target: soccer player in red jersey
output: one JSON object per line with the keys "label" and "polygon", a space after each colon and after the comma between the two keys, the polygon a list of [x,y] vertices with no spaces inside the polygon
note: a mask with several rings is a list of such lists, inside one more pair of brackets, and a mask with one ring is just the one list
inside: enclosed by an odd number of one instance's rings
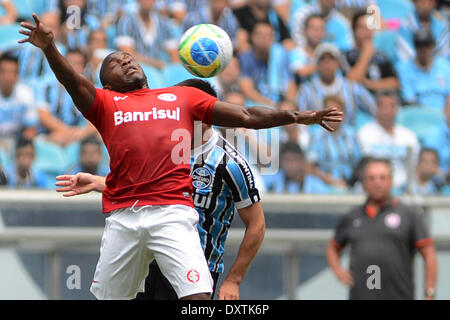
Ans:
{"label": "soccer player in red jersey", "polygon": [[200,120],[206,123],[230,127],[243,127],[257,129],[273,127],[292,123],[309,124],[319,124],[332,132],[326,121],[342,121],[342,113],[333,108],[319,111],[294,112],[276,110],[264,107],[247,107],[222,102],[198,89],[190,87],[173,87],[149,90],[146,76],[138,63],[127,53],[115,52],[106,57],[101,66],[100,79],[104,89],[98,89],[83,75],[76,72],[56,48],[52,31],[41,23],[37,15],[33,14],[35,25],[24,21],[19,32],[27,36],[18,43],[29,42],[43,51],[55,75],[71,96],[75,105],[100,133],[109,152],[111,172],[107,177],[102,199],[103,211],[111,214],[106,220],[99,259],[90,291],[99,299],[133,299],[143,286],[150,260],[156,259],[162,272],[182,299],[209,299],[212,291],[212,281],[200,243],[196,227],[198,216],[193,207],[189,159],[194,120]]}

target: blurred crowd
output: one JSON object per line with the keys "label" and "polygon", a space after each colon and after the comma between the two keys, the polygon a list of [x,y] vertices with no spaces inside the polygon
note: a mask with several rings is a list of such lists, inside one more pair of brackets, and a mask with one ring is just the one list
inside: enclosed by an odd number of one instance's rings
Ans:
{"label": "blurred crowd", "polygon": [[[169,86],[192,76],[181,65],[177,50],[180,37],[189,27],[201,23],[213,23],[225,30],[233,40],[234,55],[230,65],[218,76],[210,79],[222,100],[249,105],[261,105],[288,110],[311,110],[336,106],[344,112],[343,124],[332,124],[336,132],[330,133],[317,126],[291,125],[269,130],[279,136],[279,170],[272,174],[262,174],[260,186],[265,192],[323,194],[358,193],[362,191],[359,176],[365,161],[371,157],[389,158],[393,168],[395,194],[450,195],[450,60],[449,1],[426,0],[109,0],[0,0],[0,185],[16,188],[54,188],[54,177],[59,174],[83,171],[103,175],[108,173],[108,159],[106,149],[95,129],[75,108],[70,97],[54,76],[41,51],[29,44],[17,45],[19,22],[30,20],[34,11],[54,32],[56,45],[76,71],[86,75],[99,88],[99,69],[103,58],[115,49],[129,52],[138,60],[147,75],[151,89]],[[249,143],[258,146],[275,142],[255,134]],[[264,166],[257,161],[253,164],[257,173]]]}

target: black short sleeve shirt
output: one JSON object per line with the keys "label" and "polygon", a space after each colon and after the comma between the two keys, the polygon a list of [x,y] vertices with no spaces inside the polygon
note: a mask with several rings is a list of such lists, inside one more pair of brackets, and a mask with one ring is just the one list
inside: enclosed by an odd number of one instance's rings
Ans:
{"label": "black short sleeve shirt", "polygon": [[[413,208],[403,204],[394,199],[387,204],[373,219],[368,215],[366,205],[356,207],[340,220],[335,231],[334,239],[339,247],[350,246],[350,270],[353,274],[355,285],[350,291],[350,299],[414,299],[413,260],[417,248],[427,245],[432,241],[430,237],[421,215]],[[366,282],[372,273],[369,272],[371,266],[378,266],[380,271],[380,289],[370,289]]]}

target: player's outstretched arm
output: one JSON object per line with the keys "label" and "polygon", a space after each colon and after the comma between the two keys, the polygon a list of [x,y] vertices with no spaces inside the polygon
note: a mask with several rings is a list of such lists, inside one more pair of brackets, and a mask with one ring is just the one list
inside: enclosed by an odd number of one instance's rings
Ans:
{"label": "player's outstretched arm", "polygon": [[257,253],[263,241],[265,232],[265,220],[263,210],[260,202],[257,202],[249,206],[238,210],[240,216],[246,227],[246,231],[235,260],[232,266],[218,292],[218,296],[220,300],[239,300],[239,287],[250,265]]}
{"label": "player's outstretched arm", "polygon": [[18,41],[20,43],[24,43],[28,42],[41,49],[45,55],[48,61],[50,66],[59,82],[63,85],[71,96],[77,108],[82,112],[86,112],[93,104],[96,94],[96,90],[94,86],[84,75],[77,73],[63,56],[58,51],[54,42],[54,36],[50,28],[46,26],[42,23],[37,15],[33,12],[33,18],[35,22],[35,25],[27,22],[22,22],[21,25],[24,29],[20,29],[19,33],[26,35],[28,37]]}
{"label": "player's outstretched arm", "polygon": [[61,175],[56,177],[57,182],[55,184],[58,188],[55,190],[58,192],[62,192],[64,197],[68,197],[83,194],[88,193],[92,191],[102,192],[106,186],[105,181],[105,177],[93,175],[92,174],[80,172],[74,175]]}
{"label": "player's outstretched arm", "polygon": [[330,108],[323,110],[301,112],[297,111],[279,110],[266,107],[257,106],[248,108],[244,106],[217,101],[213,107],[211,120],[212,124],[227,127],[243,127],[253,129],[262,129],[285,125],[293,123],[306,124],[304,125],[318,124],[330,132],[335,131],[325,122],[342,122],[343,113],[334,108]]}

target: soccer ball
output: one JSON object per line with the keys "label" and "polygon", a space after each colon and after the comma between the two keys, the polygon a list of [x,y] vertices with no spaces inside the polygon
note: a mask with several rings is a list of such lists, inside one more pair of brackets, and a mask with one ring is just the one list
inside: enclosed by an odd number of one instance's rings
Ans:
{"label": "soccer ball", "polygon": [[207,78],[217,75],[227,67],[232,57],[233,51],[231,39],[226,32],[216,25],[210,24],[198,24],[188,29],[181,37],[178,50],[179,56],[184,67],[192,74],[198,77]]}

